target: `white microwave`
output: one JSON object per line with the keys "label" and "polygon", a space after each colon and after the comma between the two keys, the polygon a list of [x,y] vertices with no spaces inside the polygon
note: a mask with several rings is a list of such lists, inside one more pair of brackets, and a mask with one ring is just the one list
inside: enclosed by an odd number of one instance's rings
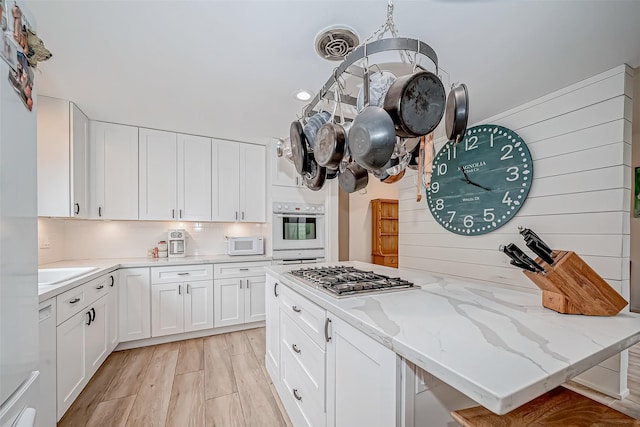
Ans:
{"label": "white microwave", "polygon": [[252,237],[228,237],[228,246],[227,251],[228,255],[260,255],[264,254],[264,246],[263,237],[254,236]]}

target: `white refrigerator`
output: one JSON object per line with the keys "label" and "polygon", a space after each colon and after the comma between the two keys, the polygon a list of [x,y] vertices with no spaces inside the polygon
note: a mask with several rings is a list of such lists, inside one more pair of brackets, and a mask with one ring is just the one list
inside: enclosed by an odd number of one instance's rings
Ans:
{"label": "white refrigerator", "polygon": [[[36,153],[36,112],[35,97],[29,84],[29,74],[23,72],[18,60],[13,61],[16,50],[7,44],[13,29],[12,8],[15,3],[11,0],[3,4],[8,6],[3,12],[3,25],[8,31],[0,35],[0,156],[0,427],[16,426],[31,427],[35,422],[39,397],[38,346],[37,228]],[[19,1],[25,19],[33,27],[23,3]]]}

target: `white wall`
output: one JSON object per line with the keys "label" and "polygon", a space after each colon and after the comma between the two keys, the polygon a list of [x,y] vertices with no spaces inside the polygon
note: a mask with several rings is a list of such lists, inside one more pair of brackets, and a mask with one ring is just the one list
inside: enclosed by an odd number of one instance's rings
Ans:
{"label": "white wall", "polygon": [[410,179],[405,177],[399,182],[392,184],[386,184],[381,182],[372,175],[370,175],[366,191],[353,193],[349,197],[349,259],[366,262],[371,262],[371,240],[372,236],[371,209],[370,201],[377,198],[398,199],[400,182]]}
{"label": "white wall", "polygon": [[[631,233],[630,245],[631,265],[631,278],[630,282],[631,308],[640,312],[640,218],[633,218],[633,198],[635,198],[635,191],[632,186],[631,223],[630,231]],[[640,67],[635,69],[634,93],[632,139],[632,184],[635,180],[635,168],[640,166]]]}
{"label": "white wall", "polygon": [[271,223],[212,223],[144,221],[104,221],[39,218],[39,242],[49,241],[50,249],[39,249],[39,265],[66,259],[126,258],[147,256],[147,249],[155,247],[160,240],[167,240],[167,229],[184,228],[187,233],[187,256],[226,254],[226,236],[240,236],[259,235],[264,237],[266,249],[270,253]]}
{"label": "white wall", "polygon": [[[530,227],[554,248],[575,251],[625,297],[629,298],[629,273],[630,231],[629,220],[631,181],[631,112],[633,91],[632,70],[623,65],[493,117],[484,122],[501,125],[516,131],[528,145],[534,162],[534,178],[529,196],[516,218],[498,230],[484,236],[460,236],[448,232],[435,222],[424,201],[416,204],[412,178],[400,181],[399,266],[496,282],[518,287],[537,288],[518,269],[509,265],[507,257],[497,250],[500,244],[517,242],[521,248],[527,249],[517,231],[518,226]],[[585,382],[613,395],[626,392],[626,358],[611,361]],[[435,145],[438,150],[446,141],[438,140]],[[473,88],[469,88],[473,107]]]}

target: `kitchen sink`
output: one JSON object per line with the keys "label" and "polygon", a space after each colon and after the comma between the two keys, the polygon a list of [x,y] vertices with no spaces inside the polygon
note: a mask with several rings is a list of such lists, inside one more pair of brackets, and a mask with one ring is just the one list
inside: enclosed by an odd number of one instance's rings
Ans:
{"label": "kitchen sink", "polygon": [[68,268],[50,268],[38,269],[38,286],[45,286],[52,285],[75,278],[82,275],[87,274],[98,269],[98,267],[70,267]]}

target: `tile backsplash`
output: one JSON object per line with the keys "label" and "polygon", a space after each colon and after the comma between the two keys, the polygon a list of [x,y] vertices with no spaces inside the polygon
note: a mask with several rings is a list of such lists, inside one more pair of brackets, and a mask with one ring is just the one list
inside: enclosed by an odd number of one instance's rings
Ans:
{"label": "tile backsplash", "polygon": [[226,236],[262,236],[265,240],[265,252],[271,254],[271,223],[238,223],[135,221],[104,221],[46,218],[39,218],[38,225],[39,247],[39,265],[67,259],[121,258],[146,257],[148,249],[157,246],[158,241],[167,239],[168,229],[185,228],[187,235],[187,256],[226,254]]}

